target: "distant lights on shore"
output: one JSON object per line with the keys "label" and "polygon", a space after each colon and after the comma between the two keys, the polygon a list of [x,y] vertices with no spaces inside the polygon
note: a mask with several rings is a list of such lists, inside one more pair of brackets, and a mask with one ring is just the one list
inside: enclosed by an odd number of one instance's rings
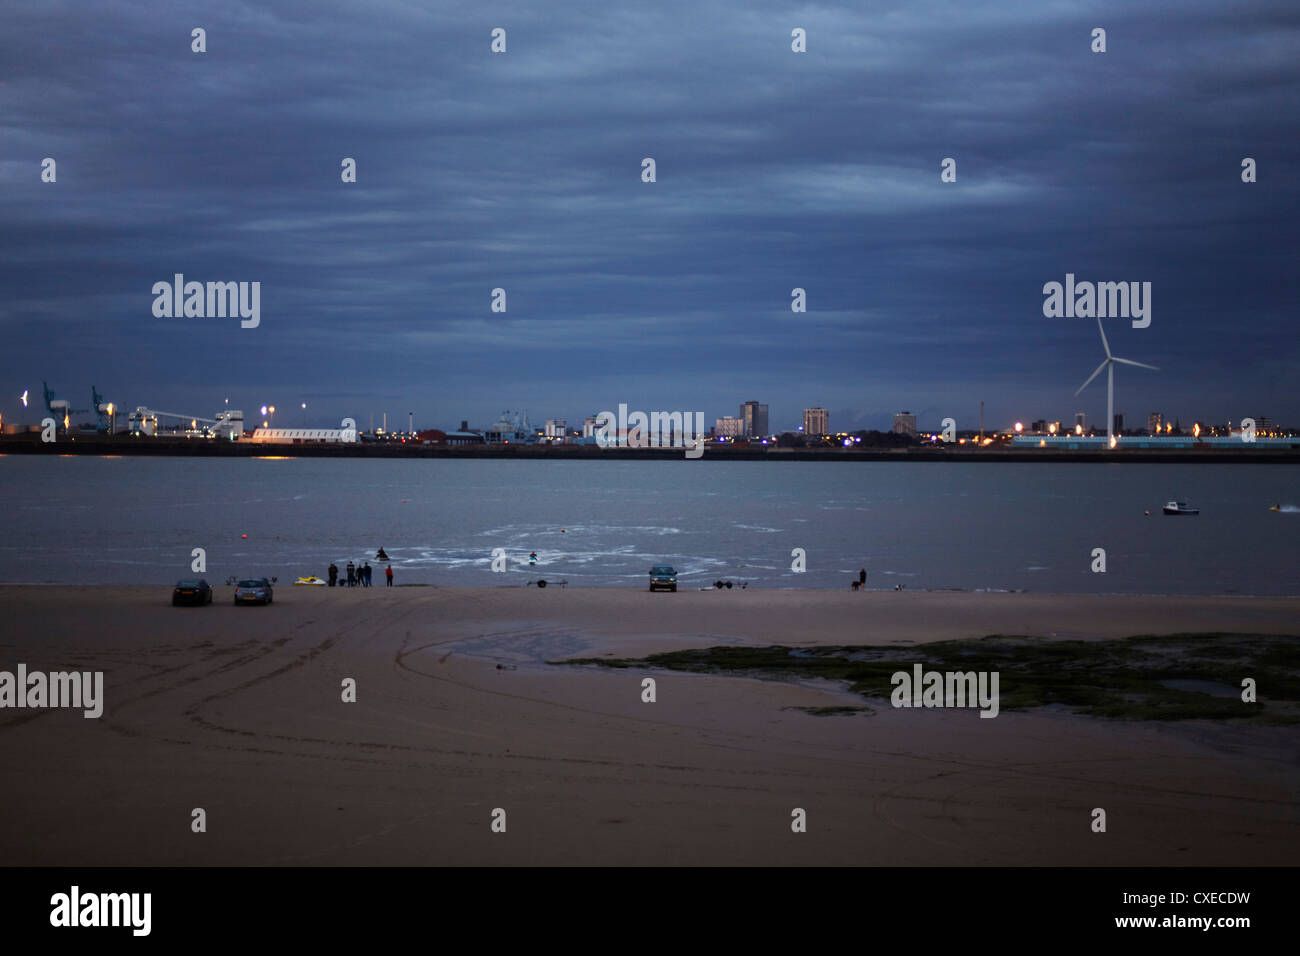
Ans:
{"label": "distant lights on shore", "polygon": [[1017,421],[1014,426],[1014,429],[1017,434],[1019,434],[1023,431],[1023,427],[1024,427],[1022,422]]}

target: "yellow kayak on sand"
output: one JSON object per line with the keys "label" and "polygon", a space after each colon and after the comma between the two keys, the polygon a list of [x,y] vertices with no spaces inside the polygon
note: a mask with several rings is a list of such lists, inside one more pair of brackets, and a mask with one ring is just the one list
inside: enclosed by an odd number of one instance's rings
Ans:
{"label": "yellow kayak on sand", "polygon": [[314,576],[300,577],[294,582],[294,586],[325,586],[327,582],[324,580]]}

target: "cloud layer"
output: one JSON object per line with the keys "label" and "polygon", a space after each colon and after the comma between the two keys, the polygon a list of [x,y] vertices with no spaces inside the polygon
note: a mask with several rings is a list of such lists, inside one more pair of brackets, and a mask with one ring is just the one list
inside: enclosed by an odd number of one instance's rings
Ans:
{"label": "cloud layer", "polygon": [[[1152,327],[1107,324],[1114,352],[1162,367],[1160,374],[1124,368],[1117,377],[1117,411],[1219,420],[1260,414],[1298,424],[1296,136],[1300,10],[1267,3],[904,3],[789,6],[775,3],[480,3],[453,10],[375,0],[366,4],[34,4],[0,14],[0,101],[6,118],[0,160],[0,322],[5,420],[19,416],[15,395],[44,379],[74,402],[92,383],[116,402],[209,414],[220,405],[309,404],[313,420],[415,413],[424,425],[486,424],[504,407],[573,419],[625,401],[637,408],[701,408],[711,420],[753,397],[771,404],[773,427],[794,427],[804,406],[830,407],[836,427],[883,425],[901,407],[969,427],[984,399],[990,420],[1104,414],[1104,389],[1071,397],[1102,356],[1094,323],[1042,317],[1042,284],[1065,278],[1153,282]],[[222,319],[154,319],[150,287],[179,271],[194,279],[262,282],[262,325],[254,331]],[[507,53],[489,52],[491,28],[507,29]],[[342,157],[357,159],[358,183],[340,182]],[[56,158],[58,183],[40,183],[40,161]],[[1240,161],[1256,158],[1260,181],[1242,184]],[[793,287],[807,289],[808,313],[789,311]],[[507,289],[508,313],[489,312],[494,287]],[[957,159],[957,183],[940,183],[942,158]],[[790,52],[792,28],[807,30],[808,53]],[[657,160],[657,183],[640,182],[642,157]],[[190,30],[207,30],[207,53],[191,53]],[[1107,29],[1107,53],[1089,51],[1095,26]]]}

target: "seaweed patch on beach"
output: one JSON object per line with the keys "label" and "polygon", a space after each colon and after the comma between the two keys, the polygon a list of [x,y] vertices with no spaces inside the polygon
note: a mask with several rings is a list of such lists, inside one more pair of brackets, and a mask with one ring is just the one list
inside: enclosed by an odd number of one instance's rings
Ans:
{"label": "seaweed patch on beach", "polygon": [[795,706],[783,708],[790,710],[798,710],[814,716],[847,716],[859,714],[870,715],[876,713],[873,708],[865,706],[841,706]]}
{"label": "seaweed patch on beach", "polygon": [[[890,700],[892,675],[917,663],[938,671],[998,671],[1001,676],[1001,710],[1020,711],[1058,705],[1089,716],[1121,720],[1237,720],[1270,725],[1300,725],[1300,636],[1235,633],[1181,633],[1096,641],[1058,640],[1016,635],[991,635],[980,639],[937,642],[923,645],[715,647],[668,652],[637,659],[572,659],[550,663],[629,668],[649,668],[783,680],[826,679],[846,682],[851,690],[870,700]],[[1255,681],[1257,701],[1242,701],[1245,678]]]}

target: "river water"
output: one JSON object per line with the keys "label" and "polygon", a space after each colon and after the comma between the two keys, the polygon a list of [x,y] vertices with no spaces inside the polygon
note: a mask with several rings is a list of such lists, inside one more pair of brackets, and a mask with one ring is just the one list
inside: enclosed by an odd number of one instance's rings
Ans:
{"label": "river water", "polygon": [[[385,547],[399,584],[518,585],[541,578],[576,586],[644,586],[651,564],[674,564],[684,587],[709,586],[718,578],[757,587],[843,588],[865,566],[869,588],[1028,590],[1079,593],[1300,594],[1300,513],[1269,511],[1269,505],[1300,503],[1300,469],[1270,465],[820,462],[401,460],[0,456],[0,484],[5,504],[0,526],[0,581],[11,583],[169,583],[190,573],[192,548],[205,549],[208,581],[221,584],[228,576],[276,575],[283,586],[299,575],[324,575],[328,564],[369,559],[383,584],[375,549]],[[1197,517],[1163,517],[1160,508],[1170,498],[1183,498],[1202,510]],[[490,570],[495,548],[505,549],[508,571]],[[806,572],[792,571],[794,548],[805,552]],[[1106,573],[1092,572],[1097,548],[1105,550]]]}

